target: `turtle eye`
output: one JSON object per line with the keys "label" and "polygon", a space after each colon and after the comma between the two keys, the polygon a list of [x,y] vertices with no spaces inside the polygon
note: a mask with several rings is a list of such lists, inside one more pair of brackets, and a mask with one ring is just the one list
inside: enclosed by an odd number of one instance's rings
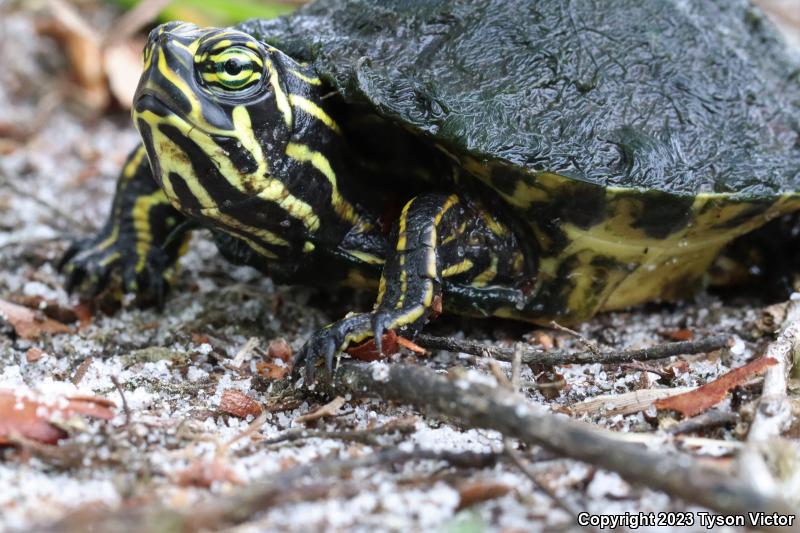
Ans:
{"label": "turtle eye", "polygon": [[248,48],[236,46],[228,48],[210,57],[203,69],[202,77],[208,86],[220,88],[226,91],[240,91],[252,86],[262,78],[263,62],[256,52]]}

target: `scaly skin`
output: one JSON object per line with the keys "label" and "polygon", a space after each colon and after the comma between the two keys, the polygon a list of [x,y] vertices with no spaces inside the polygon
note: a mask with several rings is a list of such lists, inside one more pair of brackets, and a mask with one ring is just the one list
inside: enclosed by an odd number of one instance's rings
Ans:
{"label": "scaly skin", "polygon": [[[164,194],[153,179],[144,148],[140,145],[130,154],[119,177],[109,219],[94,237],[74,242],[66,252],[58,266],[67,276],[66,287],[68,291],[78,289],[85,294],[96,295],[108,286],[114,273],[120,273],[123,291],[140,294],[148,300],[154,300],[161,308],[167,290],[170,267],[176,262],[185,239],[178,235],[171,235],[185,218],[170,205]],[[172,242],[167,243],[168,236]]]}
{"label": "scaly skin", "polygon": [[[179,255],[175,242],[184,240],[185,218],[212,230],[225,257],[259,268],[283,281],[316,284],[378,285],[377,301],[372,312],[350,315],[314,334],[297,356],[296,367],[305,367],[311,381],[315,364],[322,359],[332,368],[334,356],[350,346],[394,329],[412,336],[453,297],[456,310],[489,316],[497,306],[517,307],[524,298],[520,289],[525,279],[526,264],[513,230],[466,189],[456,194],[431,190],[408,197],[398,215],[385,219],[397,199],[386,179],[390,172],[373,163],[376,173],[369,173],[361,152],[352,151],[348,141],[348,116],[338,115],[323,97],[327,90],[312,70],[245,34],[231,31],[201,30],[191,25],[171,23],[153,31],[145,53],[146,69],[137,93],[133,115],[149,157],[135,151],[120,179],[110,219],[96,238],[76,244],[64,260],[70,285],[94,292],[103,287],[114,269],[121,269],[127,291],[162,293],[164,271]],[[459,179],[459,170],[427,154],[425,172],[448,174],[437,182]],[[400,173],[413,172],[411,164]],[[420,152],[415,146],[405,152]]]}

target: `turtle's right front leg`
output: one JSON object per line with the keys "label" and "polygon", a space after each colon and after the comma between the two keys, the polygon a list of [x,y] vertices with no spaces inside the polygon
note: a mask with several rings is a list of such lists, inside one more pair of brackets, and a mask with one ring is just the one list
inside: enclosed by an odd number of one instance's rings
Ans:
{"label": "turtle's right front leg", "polygon": [[75,289],[84,294],[96,295],[108,286],[113,274],[120,275],[123,290],[134,293],[162,304],[167,285],[165,277],[169,268],[175,263],[188,239],[188,231],[178,226],[186,219],[168,201],[165,195],[153,177],[144,147],[140,145],[129,156],[119,177],[110,215],[102,229],[93,237],[74,242],[61,260],[59,267],[67,276],[66,287],[69,292]]}

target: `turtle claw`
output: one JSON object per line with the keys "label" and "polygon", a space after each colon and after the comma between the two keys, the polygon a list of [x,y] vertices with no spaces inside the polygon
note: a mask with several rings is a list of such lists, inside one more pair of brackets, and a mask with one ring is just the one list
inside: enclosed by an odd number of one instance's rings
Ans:
{"label": "turtle claw", "polygon": [[66,251],[57,265],[59,270],[66,275],[65,290],[69,293],[76,292],[93,298],[99,295],[113,284],[112,280],[116,278],[124,291],[146,297],[146,301],[154,301],[159,308],[163,308],[168,282],[163,278],[169,262],[164,251],[159,248],[151,248],[143,264],[140,262],[133,243],[129,245],[117,241],[109,245],[103,235],[92,239],[85,239],[74,242]]}
{"label": "turtle claw", "polygon": [[337,355],[346,349],[353,339],[361,340],[372,336],[370,314],[355,314],[347,317],[318,331],[311,336],[295,357],[293,374],[298,378],[298,373],[303,367],[306,384],[314,383],[317,364],[323,360],[327,371],[331,374],[335,372],[334,364]]}
{"label": "turtle claw", "polygon": [[374,337],[375,348],[379,356],[383,356],[383,347],[382,343],[384,334],[391,324],[392,320],[388,313],[378,311],[372,314],[371,319],[372,330]]}
{"label": "turtle claw", "polygon": [[91,239],[80,239],[72,242],[57,263],[56,268],[58,272],[64,272],[69,262],[83,249],[90,245]]}

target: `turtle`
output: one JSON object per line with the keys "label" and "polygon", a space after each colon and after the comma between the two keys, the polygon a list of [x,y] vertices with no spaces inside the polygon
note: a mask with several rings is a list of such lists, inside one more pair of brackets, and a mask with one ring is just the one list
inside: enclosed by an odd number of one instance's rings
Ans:
{"label": "turtle", "polygon": [[352,313],[312,334],[295,358],[310,380],[318,363],[331,367],[343,351],[373,338],[379,352],[384,334],[394,330],[411,339],[440,312],[568,325],[587,320],[598,312],[687,297],[708,281],[708,269],[732,241],[800,208],[800,92],[797,63],[762,12],[744,1],[624,0],[571,1],[559,0],[319,0],[279,19],[247,21],[231,28],[203,28],[176,20],[153,28],[143,53],[144,68],[131,112],[142,141],[123,166],[108,220],[96,236],[74,242],[61,261],[68,288],[96,294],[116,278],[127,291],[163,300],[169,271],[184,250],[192,228],[209,228],[222,255],[234,263],[252,266],[280,283],[352,287],[376,291],[375,306],[368,312]]}

